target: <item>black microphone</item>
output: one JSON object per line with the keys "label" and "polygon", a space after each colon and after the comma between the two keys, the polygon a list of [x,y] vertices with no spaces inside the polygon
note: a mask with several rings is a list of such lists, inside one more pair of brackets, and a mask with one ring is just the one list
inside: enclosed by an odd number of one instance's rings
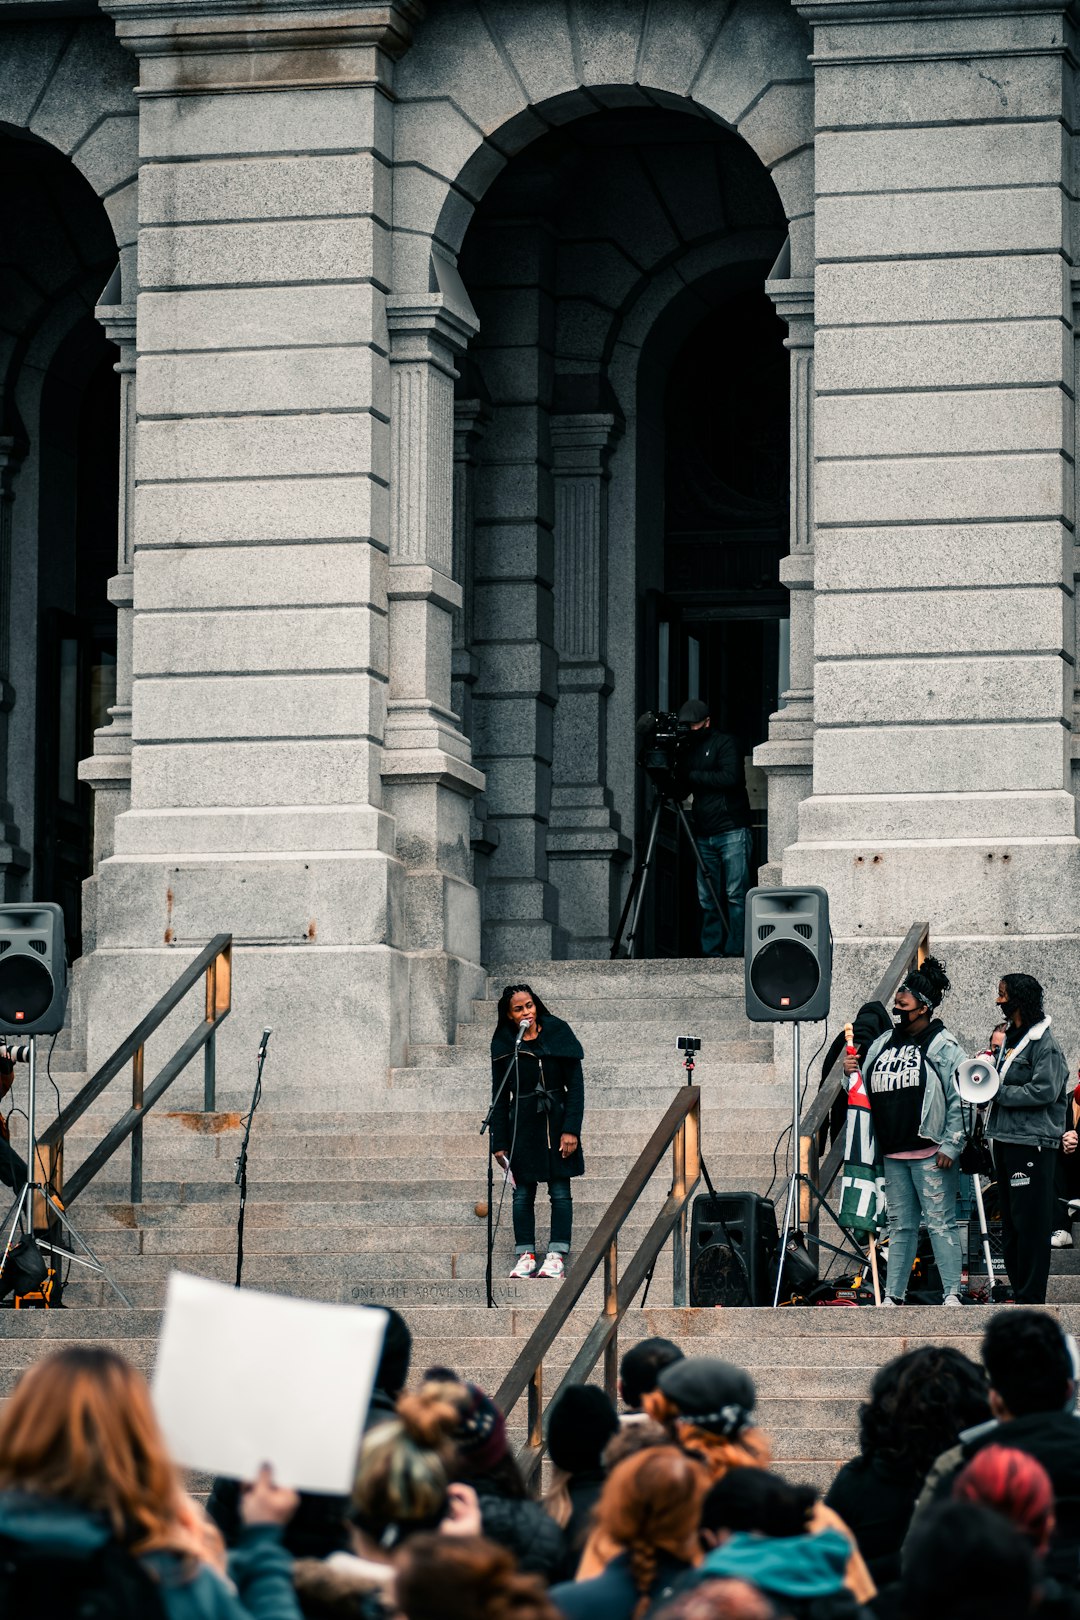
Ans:
{"label": "black microphone", "polygon": [[532,1026],[532,1019],[526,1018],[519,1022],[515,1045],[515,1052],[520,1045],[526,1032]]}
{"label": "black microphone", "polygon": [[263,1031],[259,1051],[260,1056],[265,1053],[272,1030],[272,1026],[266,1026]]}

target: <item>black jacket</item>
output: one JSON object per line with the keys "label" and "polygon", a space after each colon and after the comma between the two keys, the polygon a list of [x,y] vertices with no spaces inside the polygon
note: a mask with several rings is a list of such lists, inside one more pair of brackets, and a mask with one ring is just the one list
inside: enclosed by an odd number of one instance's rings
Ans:
{"label": "black jacket", "polygon": [[[584,1581],[561,1584],[553,1587],[549,1597],[567,1620],[631,1620],[640,1599],[631,1572],[628,1553],[619,1553],[599,1576]],[[649,1594],[654,1606],[667,1603],[677,1589],[679,1579],[687,1574],[689,1566],[665,1553],[658,1553],[656,1572]]]}
{"label": "black jacket", "polygon": [[949,1498],[956,1474],[978,1451],[995,1444],[1021,1451],[1040,1462],[1050,1478],[1055,1497],[1056,1526],[1046,1560],[1046,1572],[1071,1587],[1080,1585],[1080,1418],[1070,1412],[1058,1411],[1029,1414],[995,1425],[981,1425],[976,1434],[957,1448],[956,1465],[951,1471],[934,1469],[937,1476],[933,1500],[938,1501]]}
{"label": "black jacket", "polygon": [[[516,1182],[545,1182],[584,1174],[584,1161],[580,1143],[584,1106],[584,1088],[581,1062],[583,1051],[569,1024],[550,1015],[545,1016],[535,1039],[521,1041],[516,1078],[514,1070],[514,1031],[499,1025],[491,1042],[493,1098],[509,1068],[509,1077],[496,1106],[491,1125],[492,1151],[508,1153]],[[565,1133],[579,1137],[579,1147],[564,1161],[558,1153],[560,1137]]]}
{"label": "black jacket", "polygon": [[898,1474],[879,1461],[859,1456],[841,1466],[824,1499],[826,1504],[837,1513],[854,1536],[872,1577],[879,1589],[899,1579],[901,1564],[900,1553],[917,1497],[922,1487],[922,1479]]}
{"label": "black jacket", "polygon": [[744,762],[736,738],[728,733],[708,729],[698,734],[680,762],[678,773],[680,792],[693,794],[692,818],[695,831],[699,837],[711,837],[751,825],[751,812],[745,784]]}

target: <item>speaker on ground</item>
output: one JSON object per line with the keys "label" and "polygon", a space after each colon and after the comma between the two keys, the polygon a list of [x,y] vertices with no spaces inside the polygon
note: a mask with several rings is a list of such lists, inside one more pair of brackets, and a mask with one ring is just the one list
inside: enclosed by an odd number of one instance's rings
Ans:
{"label": "speaker on ground", "polygon": [[823,888],[812,887],[754,888],[747,894],[744,961],[746,1014],[750,1020],[762,1022],[818,1021],[827,1017],[830,1007],[832,957],[827,894]]}
{"label": "speaker on ground", "polygon": [[21,1035],[54,1034],[62,1029],[66,1013],[67,983],[64,918],[61,907],[53,903],[0,905],[0,1031]]}
{"label": "speaker on ground", "polygon": [[778,1242],[776,1212],[772,1202],[750,1191],[699,1196],[692,1202],[689,1293],[691,1306],[770,1305]]}

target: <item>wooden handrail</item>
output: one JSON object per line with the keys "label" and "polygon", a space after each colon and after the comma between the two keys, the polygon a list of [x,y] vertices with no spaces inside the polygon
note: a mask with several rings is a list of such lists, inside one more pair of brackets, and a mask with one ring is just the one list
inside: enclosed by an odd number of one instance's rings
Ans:
{"label": "wooden handrail", "polygon": [[[142,1199],[142,1125],[148,1112],[201,1049],[204,1053],[204,1110],[213,1111],[216,1101],[216,1031],[231,1010],[231,934],[219,934],[200,952],[153,1007],[38,1138],[38,1148],[50,1187],[68,1205],[80,1194],[124,1141],[131,1137],[131,1202]],[[129,1061],[132,1066],[132,1103],[67,1181],[63,1180],[63,1156],[66,1133],[106,1089]],[[204,975],[205,979],[204,1017],[149,1083],[145,1082],[145,1045],[150,1038]]]}
{"label": "wooden handrail", "polygon": [[[555,1398],[566,1385],[586,1380],[602,1353],[605,1361],[605,1386],[610,1397],[615,1400],[619,1324],[653,1267],[665,1240],[673,1234],[673,1299],[676,1306],[686,1305],[686,1217],[689,1200],[700,1179],[700,1088],[692,1085],[680,1088],[558,1292],[508,1372],[494,1398],[496,1404],[507,1416],[527,1391],[529,1399],[529,1437],[518,1458],[527,1482],[531,1481],[542,1460],[547,1426],[543,1416],[543,1361],[599,1266],[604,1263],[604,1305],[551,1399]],[[620,1281],[618,1274],[618,1234],[647,1186],[669,1145],[673,1148],[673,1185],[655,1220],[630,1261]]]}
{"label": "wooden handrail", "polygon": [[[843,1139],[834,1140],[823,1162],[819,1157],[819,1133],[829,1120],[833,1106],[844,1084],[839,1055],[824,1074],[817,1094],[800,1123],[799,1160],[801,1170],[826,1197],[842,1167],[844,1147]],[[929,952],[929,922],[919,922],[912,925],[868,999],[890,1008],[894,996],[912,967],[921,964]],[[818,1204],[803,1185],[800,1189],[800,1217],[816,1237]]]}

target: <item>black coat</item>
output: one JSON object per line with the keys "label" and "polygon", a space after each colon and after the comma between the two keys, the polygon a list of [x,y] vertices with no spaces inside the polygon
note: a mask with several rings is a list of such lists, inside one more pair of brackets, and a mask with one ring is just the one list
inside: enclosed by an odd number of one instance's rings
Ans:
{"label": "black coat", "polygon": [[[509,1069],[509,1077],[493,1113],[491,1131],[492,1151],[508,1153],[516,1182],[545,1182],[584,1174],[584,1161],[580,1143],[584,1106],[583,1051],[569,1024],[548,1014],[544,1017],[535,1040],[521,1041],[516,1075],[513,1055],[515,1032],[502,1024],[497,1028],[491,1042],[493,1098]],[[578,1136],[579,1147],[564,1161],[558,1153],[561,1134]]]}
{"label": "black coat", "polygon": [[709,729],[695,734],[677,768],[677,780],[682,794],[693,793],[692,819],[695,831],[699,837],[715,836],[751,825],[751,813],[745,781],[745,764],[739,744],[734,735]]}

